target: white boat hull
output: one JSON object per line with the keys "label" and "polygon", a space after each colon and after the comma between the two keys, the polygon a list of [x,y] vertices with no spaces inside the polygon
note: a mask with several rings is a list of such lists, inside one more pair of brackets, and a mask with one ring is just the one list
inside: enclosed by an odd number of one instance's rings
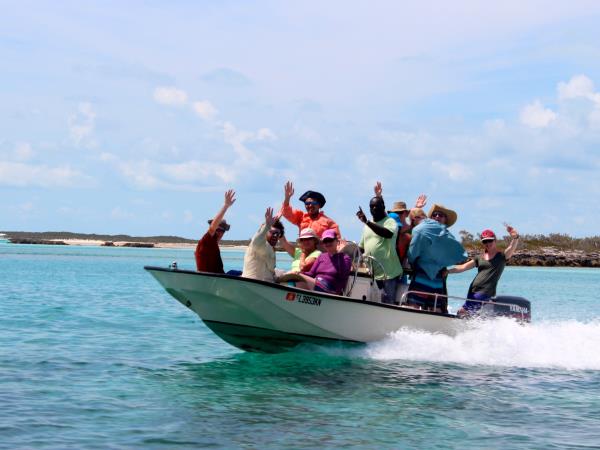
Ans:
{"label": "white boat hull", "polygon": [[463,322],[452,315],[434,313],[299,289],[294,287],[227,275],[175,270],[153,267],[145,267],[169,293],[180,302],[191,309],[220,337],[231,344],[248,351],[278,352],[305,342],[316,343],[330,342],[365,343],[381,340],[391,333],[402,328],[416,329],[434,333],[454,334],[463,327]]}

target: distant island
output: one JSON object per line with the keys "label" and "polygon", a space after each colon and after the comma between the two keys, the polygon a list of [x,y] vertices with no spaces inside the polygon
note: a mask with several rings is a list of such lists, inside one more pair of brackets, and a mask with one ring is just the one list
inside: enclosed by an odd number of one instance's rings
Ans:
{"label": "distant island", "polygon": [[[587,267],[600,268],[600,236],[580,238],[574,238],[564,234],[551,234],[547,235],[521,235],[520,247],[509,262],[509,265],[520,266],[536,266],[553,267],[557,266],[572,267]],[[198,240],[189,239],[176,236],[148,236],[142,237],[123,235],[90,234],[66,232],[42,232],[0,231],[9,242],[20,244],[81,245],[93,245],[122,247],[194,248]],[[481,251],[478,237],[465,230],[461,230],[458,235],[470,256],[476,254]],[[220,244],[224,247],[245,247],[249,244],[249,240],[223,240]],[[505,248],[510,239],[506,236],[498,239],[498,248]]]}
{"label": "distant island", "polygon": [[[121,234],[117,235],[76,233],[63,231],[35,232],[13,231],[2,231],[8,241],[17,244],[73,245],[96,245],[116,247],[188,247],[195,246],[199,241],[176,236],[147,236],[141,237]],[[236,247],[247,246],[251,240],[223,240],[221,245],[231,247]]]}

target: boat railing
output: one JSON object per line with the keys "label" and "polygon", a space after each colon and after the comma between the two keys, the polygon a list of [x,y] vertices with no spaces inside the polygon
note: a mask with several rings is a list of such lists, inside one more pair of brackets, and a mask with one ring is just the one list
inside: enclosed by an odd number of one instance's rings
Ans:
{"label": "boat railing", "polygon": [[347,283],[346,287],[343,292],[343,296],[349,296],[353,289],[358,275],[358,271],[362,255],[359,247],[357,243],[353,241],[348,241],[342,250],[342,251],[351,257],[353,274],[351,281]]}
{"label": "boat railing", "polygon": [[[496,301],[494,297],[484,300],[471,299],[463,297],[421,291],[409,290],[402,294],[399,307],[406,307],[408,296],[412,294],[416,294],[422,297],[433,297],[434,299],[433,311],[437,310],[438,299],[452,300],[463,303],[463,304],[467,301],[481,304],[481,311],[485,312],[485,306],[504,306],[512,309],[515,305],[511,303],[507,303],[499,301]],[[521,320],[525,320],[526,318],[523,310],[514,311],[521,315]]]}

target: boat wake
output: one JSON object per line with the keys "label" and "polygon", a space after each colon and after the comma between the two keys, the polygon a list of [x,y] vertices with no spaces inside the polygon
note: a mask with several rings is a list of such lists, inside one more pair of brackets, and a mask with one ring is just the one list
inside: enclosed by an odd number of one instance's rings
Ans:
{"label": "boat wake", "polygon": [[570,370],[600,370],[600,320],[595,320],[587,323],[575,321],[544,322],[523,326],[510,319],[501,318],[473,323],[471,328],[455,336],[451,336],[404,329],[399,330],[384,340],[370,344],[364,349],[360,350],[361,356],[379,360],[405,360],[454,363],[472,365],[491,365],[512,367],[543,368],[558,368]]}

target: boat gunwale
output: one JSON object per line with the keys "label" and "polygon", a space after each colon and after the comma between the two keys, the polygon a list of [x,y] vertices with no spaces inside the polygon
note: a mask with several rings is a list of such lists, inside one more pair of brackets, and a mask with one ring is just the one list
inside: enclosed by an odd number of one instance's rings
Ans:
{"label": "boat gunwale", "polygon": [[316,296],[338,301],[356,303],[385,308],[397,311],[420,314],[431,315],[453,319],[461,319],[453,314],[413,309],[400,306],[365,300],[322,292],[311,291],[293,286],[289,286],[263,280],[256,279],[233,275],[216,273],[203,272],[181,269],[176,269],[154,266],[144,266],[144,270],[149,271],[156,271],[174,273],[180,273],[204,277],[222,278],[257,284],[289,292],[290,291],[303,294],[312,293]]}

